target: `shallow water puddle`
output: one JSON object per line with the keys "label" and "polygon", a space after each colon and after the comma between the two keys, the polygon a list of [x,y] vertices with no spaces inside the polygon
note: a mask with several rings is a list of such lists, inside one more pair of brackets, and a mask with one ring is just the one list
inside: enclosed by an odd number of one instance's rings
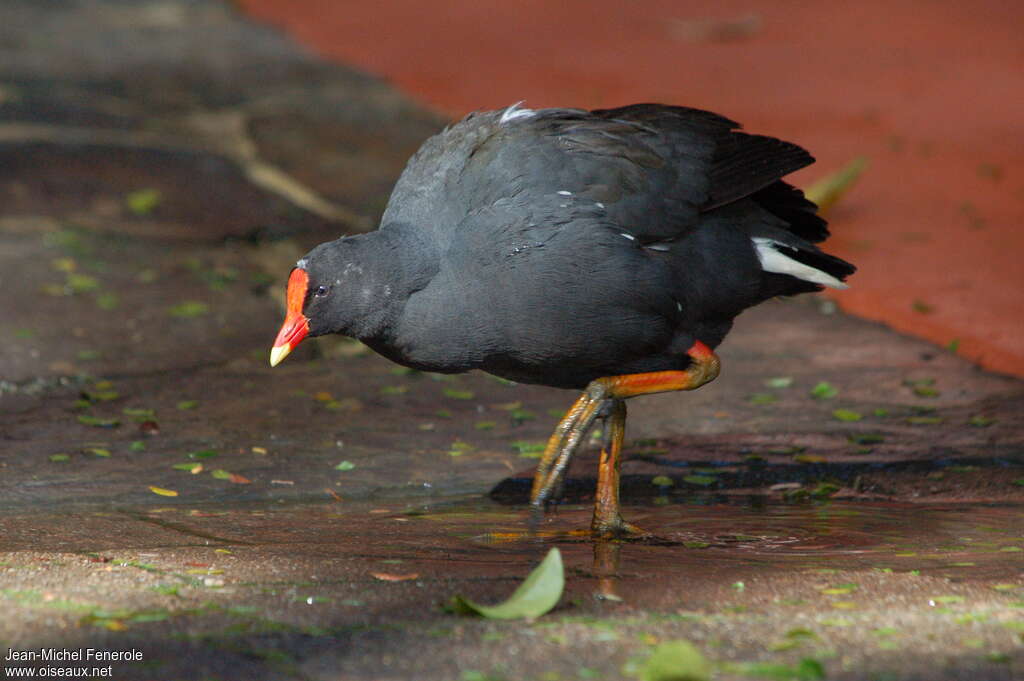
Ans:
{"label": "shallow water puddle", "polygon": [[[531,563],[550,545],[561,545],[574,565],[585,572],[592,543],[584,530],[589,522],[589,506],[568,504],[546,514],[534,534],[529,534],[530,508],[508,507],[477,497],[410,505],[399,501],[189,508],[175,507],[0,518],[0,551],[110,552],[168,548],[233,547],[259,555],[285,554],[305,564],[321,559],[357,560],[419,567],[427,573],[451,573],[459,562],[471,573],[475,567]],[[1021,578],[1024,553],[1024,505],[955,505],[937,506],[832,502],[810,505],[715,504],[660,505],[624,508],[624,516],[656,534],[654,540],[618,543],[618,571],[625,578],[640,573],[651,579],[659,574],[707,579],[711,565],[716,573],[830,572],[844,570],[877,570],[985,580]]]}

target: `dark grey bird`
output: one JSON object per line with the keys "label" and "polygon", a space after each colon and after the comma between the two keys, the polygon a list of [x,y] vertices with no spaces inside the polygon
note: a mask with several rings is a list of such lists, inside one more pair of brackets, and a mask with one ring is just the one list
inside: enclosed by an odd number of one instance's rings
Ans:
{"label": "dark grey bird", "polygon": [[770,298],[820,290],[824,286],[843,288],[854,266],[817,248],[829,233],[814,204],[780,178],[814,161],[802,147],[775,138],[739,132],[737,123],[708,111],[654,103],[601,110],[510,108],[472,114],[426,141],[408,164],[395,187],[378,231],[320,244],[299,261],[288,279],[288,313],[271,353],[271,365],[279,363],[304,337],[335,333],[357,338],[391,361],[420,370],[449,373],[479,369],[518,382],[584,390],[551,437],[534,479],[532,502],[542,508],[558,491],[568,463],[594,419],[606,419],[592,533],[616,537],[641,532],[621,519],[618,498],[618,471],[626,416],[625,399],[641,394],[694,389],[717,377],[720,362],[714,352],[742,311]]}

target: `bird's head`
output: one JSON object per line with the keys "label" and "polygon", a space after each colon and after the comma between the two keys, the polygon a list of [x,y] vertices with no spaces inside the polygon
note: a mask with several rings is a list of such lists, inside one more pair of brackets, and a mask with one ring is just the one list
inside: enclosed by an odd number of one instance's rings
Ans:
{"label": "bird's head", "polygon": [[382,260],[374,244],[363,237],[345,237],[318,246],[300,260],[292,270],[288,280],[286,298],[286,316],[270,353],[270,366],[277,366],[304,338],[336,333],[362,338],[373,334],[377,327],[391,287],[384,284],[386,273],[379,271]]}

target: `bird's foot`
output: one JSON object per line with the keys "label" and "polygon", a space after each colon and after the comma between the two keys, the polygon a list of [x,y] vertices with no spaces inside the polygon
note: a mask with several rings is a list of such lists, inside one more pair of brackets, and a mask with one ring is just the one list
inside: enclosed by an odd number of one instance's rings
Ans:
{"label": "bird's foot", "polygon": [[653,534],[631,523],[624,521],[620,515],[616,514],[607,518],[594,518],[591,525],[591,536],[595,539],[639,540],[652,538]]}

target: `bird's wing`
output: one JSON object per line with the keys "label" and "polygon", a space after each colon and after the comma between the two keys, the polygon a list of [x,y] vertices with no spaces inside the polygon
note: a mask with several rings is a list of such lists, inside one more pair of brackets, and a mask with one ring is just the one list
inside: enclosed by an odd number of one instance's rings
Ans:
{"label": "bird's wing", "polygon": [[651,104],[643,104],[591,112],[561,109],[542,110],[508,120],[503,131],[485,140],[477,149],[478,160],[491,168],[480,176],[496,177],[500,186],[538,197],[560,193],[565,204],[589,204],[603,210],[616,225],[628,230],[643,242],[674,238],[696,225],[703,213],[763,191],[772,193],[772,203],[785,203],[795,212],[810,204],[800,196],[788,196],[788,203],[781,201],[783,188],[773,188],[780,178],[813,162],[813,158],[799,146],[773,138],[742,133],[735,122],[708,111]]}
{"label": "bird's wing", "polygon": [[446,241],[466,215],[502,200],[519,199],[557,223],[572,224],[573,216],[600,219],[646,243],[675,239],[697,226],[703,213],[750,196],[787,222],[792,217],[799,218],[792,231],[807,241],[820,241],[826,234],[824,223],[814,213],[814,206],[779,178],[813,162],[813,158],[799,146],[773,138],[739,132],[737,123],[711,112],[649,103],[605,110],[553,109],[534,110],[511,107],[502,111],[474,113],[427,141],[410,160],[394,190],[381,224],[404,222],[429,231],[435,240]]}

